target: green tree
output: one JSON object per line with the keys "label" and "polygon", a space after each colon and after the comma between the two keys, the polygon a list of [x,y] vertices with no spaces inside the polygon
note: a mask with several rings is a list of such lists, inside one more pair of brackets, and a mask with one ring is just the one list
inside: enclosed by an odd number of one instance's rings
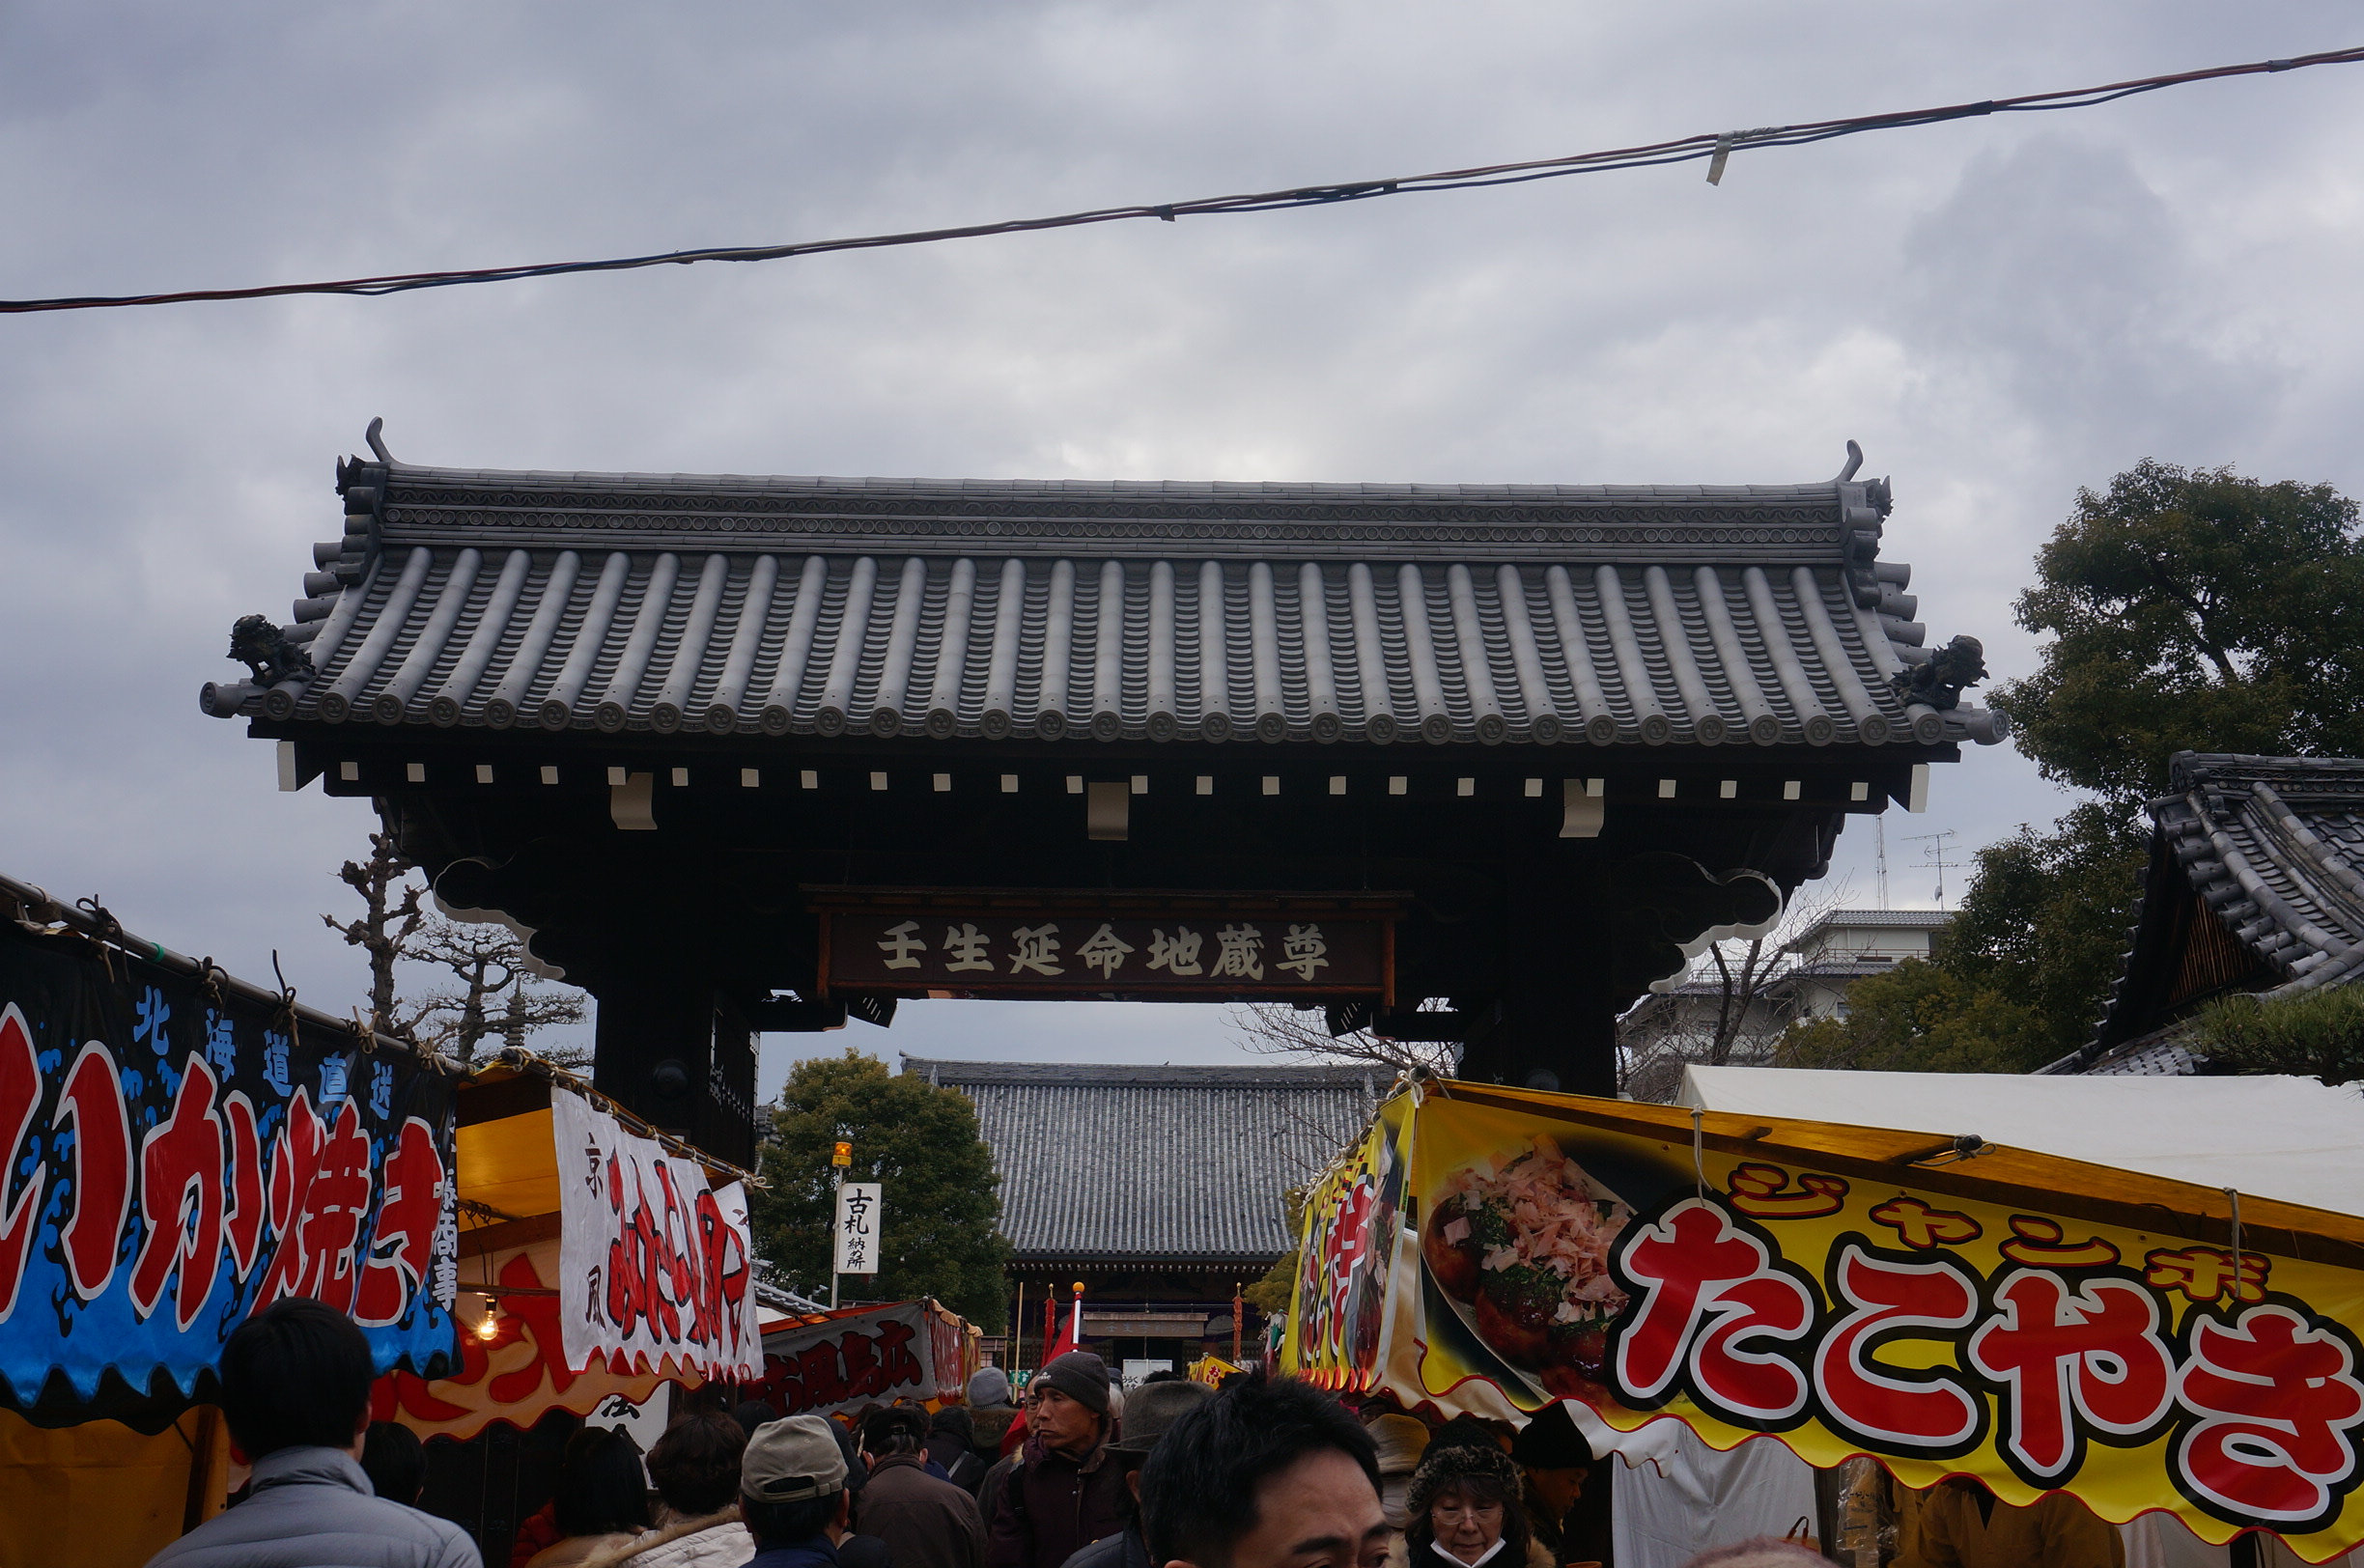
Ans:
{"label": "green tree", "polygon": [[1277,1261],[1263,1277],[1246,1287],[1242,1294],[1243,1300],[1268,1315],[1287,1313],[1292,1304],[1296,1278],[1302,1260],[1309,1190],[1302,1187],[1287,1189],[1282,1197],[1288,1229],[1293,1241],[1292,1249]]}
{"label": "green tree", "polygon": [[2030,1014],[2035,1034],[2023,1042],[2049,1061],[2085,1044],[2123,962],[2127,929],[2136,916],[2149,852],[2149,823],[2133,812],[2088,801],[2071,809],[2046,833],[2024,825],[2015,835],[1977,851],[1973,880],[1956,917],[1938,939],[1935,962],[1970,990],[2008,999]]}
{"label": "green tree", "polygon": [[1935,963],[1908,959],[1888,972],[1857,981],[1849,988],[1846,1016],[1819,1019],[1794,1026],[1782,1040],[1775,1058],[1782,1066],[1883,1071],[2018,1073],[2040,1064],[2049,1053],[2049,1035],[2035,1009],[2012,1000],[1993,988],[1970,983]]}
{"label": "green tree", "polygon": [[980,1135],[974,1106],[966,1095],[908,1074],[894,1075],[880,1060],[848,1048],[842,1056],[810,1058],[794,1068],[760,1151],[760,1170],[769,1187],[753,1195],[752,1215],[757,1251],[806,1293],[827,1296],[834,1208],[830,1149],[842,1134],[854,1144],[846,1180],[880,1182],[885,1212],[878,1274],[861,1287],[863,1296],[896,1300],[931,1296],[989,1332],[1002,1331],[1006,1313],[1002,1276],[1009,1247],[996,1227],[1001,1211],[991,1155]]}
{"label": "green tree", "polygon": [[2037,558],[2037,580],[2016,602],[2018,624],[2046,638],[2032,675],[1997,688],[1993,701],[2012,717],[2014,742],[2048,778],[2091,795],[2045,831],[2030,826],[1981,851],[1964,905],[1926,966],[1907,966],[1851,988],[1849,1018],[1803,1026],[1784,1043],[1783,1058],[1803,1065],[2020,1071],[2084,1045],[2119,970],[2152,832],[2140,805],[2164,790],[2174,752],[2364,753],[2364,623],[2349,607],[2364,596],[2364,554],[2355,504],[2326,486],[2244,479],[2229,468],[2193,471],[2147,459],[2097,492],[2087,489]]}
{"label": "green tree", "polygon": [[2038,555],[2038,580],[2018,600],[2015,618],[2024,629],[2048,637],[2034,674],[1997,688],[1993,700],[2012,719],[2015,741],[2049,778],[2130,806],[2163,790],[2169,757],[2177,751],[2357,754],[2364,749],[2364,629],[2351,608],[2364,594],[2364,558],[2356,504],[2325,485],[2246,480],[2228,468],[2189,470],[2148,459],[2114,478],[2105,493],[2080,490],[2074,510]]}
{"label": "green tree", "polygon": [[2364,1079],[2364,987],[2348,986],[2305,991],[2289,997],[2270,1001],[2248,995],[2224,996],[2203,1008],[2190,1022],[2189,1044],[2219,1065],[2238,1072],[2312,1076],[2330,1087]]}

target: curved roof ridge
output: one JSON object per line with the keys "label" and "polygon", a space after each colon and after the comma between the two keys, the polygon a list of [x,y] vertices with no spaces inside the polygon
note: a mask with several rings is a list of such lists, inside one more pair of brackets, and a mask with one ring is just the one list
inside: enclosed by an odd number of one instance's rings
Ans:
{"label": "curved roof ridge", "polygon": [[386,481],[465,486],[577,487],[729,491],[773,490],[819,493],[832,490],[867,494],[906,492],[936,496],[972,495],[999,497],[1035,492],[1072,497],[1365,500],[1398,497],[1409,499],[1538,501],[1561,500],[1643,501],[1653,499],[1759,499],[1835,500],[1841,485],[1837,480],[1778,484],[1562,484],[1027,478],[983,479],[913,476],[854,476],[472,468],[396,462],[386,465]]}

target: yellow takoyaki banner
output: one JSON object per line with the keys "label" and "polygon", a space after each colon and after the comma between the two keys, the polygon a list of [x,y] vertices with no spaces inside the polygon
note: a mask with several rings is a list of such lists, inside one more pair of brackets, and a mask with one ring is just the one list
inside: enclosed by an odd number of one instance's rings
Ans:
{"label": "yellow takoyaki banner", "polygon": [[1721,1448],[1771,1432],[1819,1468],[1869,1453],[1915,1488],[1972,1474],[2012,1504],[2066,1489],[2114,1523],[2166,1509],[2212,1543],[2266,1527],[2316,1562],[2364,1541],[2364,1219],[2022,1151],[1903,1132],[1812,1124],[1444,1081],[1399,1092],[1312,1191],[1282,1366],[1329,1387],[1386,1390],[1410,1408],[1502,1416],[1576,1399],[1621,1431],[1672,1415]]}

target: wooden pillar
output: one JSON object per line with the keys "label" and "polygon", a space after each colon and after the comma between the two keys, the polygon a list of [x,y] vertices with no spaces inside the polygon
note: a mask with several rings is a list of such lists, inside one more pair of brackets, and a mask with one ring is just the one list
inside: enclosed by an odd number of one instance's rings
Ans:
{"label": "wooden pillar", "polygon": [[1615,1031],[1618,1003],[1614,980],[1616,944],[1598,875],[1589,864],[1573,858],[1539,858],[1516,870],[1506,893],[1501,925],[1501,988],[1488,1008],[1472,1020],[1459,1073],[1466,1079],[1611,1097],[1617,1092]]}
{"label": "wooden pillar", "polygon": [[684,1137],[694,1137],[715,1050],[716,1001],[711,984],[690,974],[655,966],[606,979],[598,991],[593,1080],[595,1086],[653,1125]]}

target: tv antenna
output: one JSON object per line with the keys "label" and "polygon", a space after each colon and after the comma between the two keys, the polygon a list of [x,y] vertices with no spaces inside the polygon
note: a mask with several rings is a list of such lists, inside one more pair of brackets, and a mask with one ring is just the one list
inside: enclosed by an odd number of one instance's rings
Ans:
{"label": "tv antenna", "polygon": [[1889,909],[1889,888],[1884,828],[1884,816],[1875,814],[1875,871],[1877,905],[1878,910],[1885,911]]}
{"label": "tv antenna", "polygon": [[1936,872],[1935,898],[1942,910],[1945,907],[1945,872],[1950,869],[1957,869],[1963,864],[1947,858],[1948,840],[1958,836],[1956,830],[1946,829],[1937,832],[1906,836],[1906,842],[1924,841],[1928,844],[1923,853],[1924,862]]}

